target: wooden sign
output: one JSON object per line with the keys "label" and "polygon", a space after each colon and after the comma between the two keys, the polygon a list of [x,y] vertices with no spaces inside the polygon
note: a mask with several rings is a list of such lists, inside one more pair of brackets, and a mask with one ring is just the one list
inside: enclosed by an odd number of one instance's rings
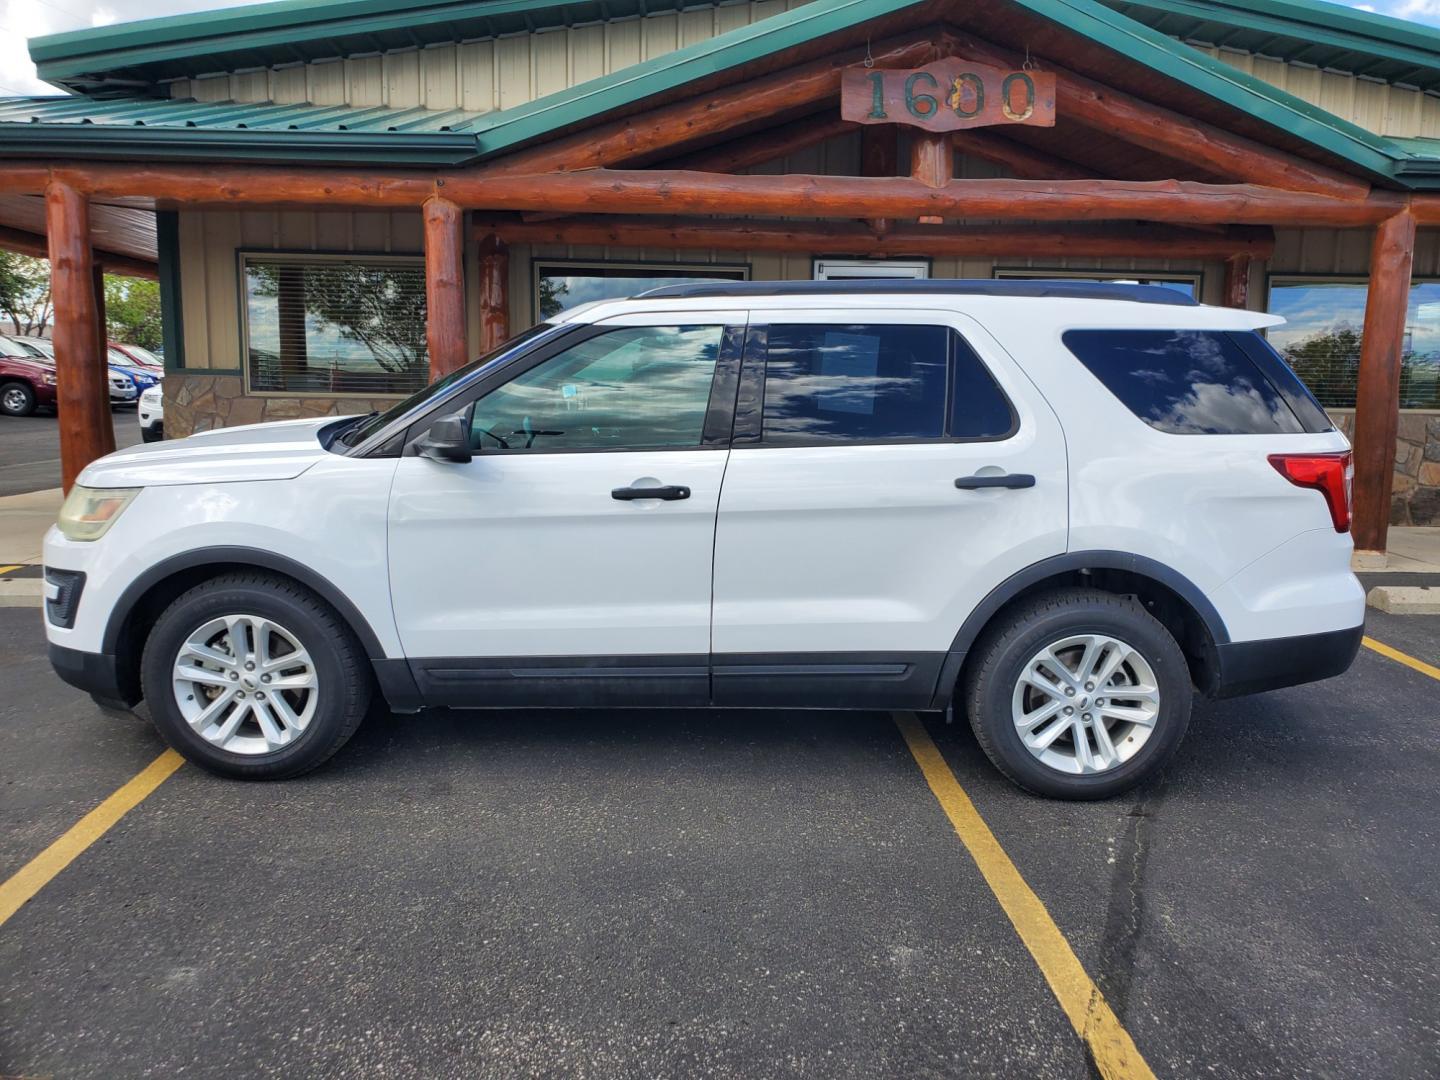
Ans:
{"label": "wooden sign", "polygon": [[1055,74],[1036,71],[1008,71],[952,58],[937,61],[917,69],[846,68],[842,77],[842,118],[857,123],[903,123],[941,132],[1001,124],[1055,125]]}

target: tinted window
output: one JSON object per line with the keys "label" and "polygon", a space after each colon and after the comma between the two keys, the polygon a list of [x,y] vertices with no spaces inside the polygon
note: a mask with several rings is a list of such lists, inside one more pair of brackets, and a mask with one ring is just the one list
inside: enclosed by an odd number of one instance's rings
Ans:
{"label": "tinted window", "polygon": [[953,331],[949,332],[952,364],[950,421],[948,433],[952,438],[986,439],[1003,437],[1013,430],[1014,418],[1010,405],[984,364],[965,340]]}
{"label": "tinted window", "polygon": [[1264,377],[1237,342],[1228,333],[1211,331],[1127,330],[1071,330],[1062,335],[1064,343],[1089,370],[1138,417],[1156,429],[1175,434],[1268,434],[1301,432],[1302,426],[1275,387]]}
{"label": "tinted window", "polygon": [[776,325],[768,329],[762,441],[768,443],[933,438],[944,436],[949,331],[942,327],[898,325]]}
{"label": "tinted window", "polygon": [[701,442],[711,383],[724,329],[714,326],[630,327],[611,330],[585,340],[537,365],[476,402],[472,423],[472,447],[486,452],[697,447]]}

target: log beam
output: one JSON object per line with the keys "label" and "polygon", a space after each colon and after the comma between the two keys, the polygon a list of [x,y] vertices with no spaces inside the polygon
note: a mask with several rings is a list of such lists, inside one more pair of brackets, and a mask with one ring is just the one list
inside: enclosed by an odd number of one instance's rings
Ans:
{"label": "log beam", "polygon": [[431,381],[449,374],[465,364],[469,359],[466,335],[463,258],[464,254],[463,210],[447,199],[432,196],[424,202],[423,213],[426,274],[427,338]]}
{"label": "log beam", "polygon": [[[103,448],[102,456],[115,450],[114,423],[109,397],[108,379],[109,375],[109,341],[104,288],[104,269],[97,263],[92,265],[92,288],[95,299],[95,320],[96,352],[105,383],[104,395],[92,395],[89,404],[91,422],[100,433]],[[137,385],[137,406],[139,389]]]}
{"label": "log beam", "polygon": [[[481,333],[480,350],[482,354],[497,348],[510,338],[509,319],[509,256],[507,244],[492,231],[480,239],[480,283]],[[567,226],[560,225],[559,232]]]}
{"label": "log beam", "polygon": [[[1348,198],[1363,198],[1370,188],[1368,183],[1158,105],[1154,105],[1051,63],[1041,67],[1057,75],[1056,106],[1066,120],[1219,175],[1264,186]],[[942,36],[949,50],[973,60],[1008,68],[1018,67],[1024,59],[981,39],[951,30]]]}
{"label": "log beam", "polygon": [[1248,253],[1232,255],[1226,258],[1222,302],[1224,306],[1241,309],[1248,308],[1252,262],[1252,255]]}
{"label": "log beam", "polygon": [[1011,226],[969,226],[963,229],[899,226],[879,233],[871,224],[699,218],[618,217],[601,215],[569,217],[563,221],[543,222],[497,218],[480,219],[475,227],[483,236],[493,235],[511,244],[558,244],[866,256],[1045,257],[1188,258],[1268,257],[1274,250],[1274,232],[1266,228],[1242,227],[1210,232],[1164,227],[1111,226],[1102,229]]}
{"label": "log beam", "polygon": [[1359,552],[1382,553],[1386,550],[1398,425],[1401,364],[1412,274],[1416,219],[1408,209],[1387,219],[1376,229],[1373,240],[1357,389],[1354,453],[1354,545]]}
{"label": "log beam", "polygon": [[[114,449],[113,430],[108,409],[108,370],[99,346],[94,266],[90,242],[89,204],[84,195],[71,186],[53,181],[45,188],[46,218],[54,316],[52,338],[55,351],[56,385],[63,488],[68,492],[85,466]],[[105,403],[105,424],[96,424],[98,402]]]}
{"label": "log beam", "polygon": [[[936,216],[1044,220],[1151,220],[1187,225],[1221,224],[1352,227],[1375,225],[1406,206],[1407,195],[1377,190],[1358,200],[1244,184],[1220,185],[1186,181],[1101,181],[957,180],[935,190],[909,179],[792,175],[728,175],[660,170],[596,170],[528,176],[498,176],[478,170],[418,174],[396,170],[358,173],[241,166],[147,166],[98,162],[54,167],[52,178],[96,198],[152,197],[173,205],[237,208],[241,206],[416,207],[442,187],[447,200],[466,208],[577,213],[714,213],[855,218]],[[4,188],[5,166],[0,165],[0,188]]]}
{"label": "log beam", "polygon": [[808,116],[794,122],[770,128],[666,162],[663,167],[686,170],[732,173],[773,162],[854,130],[858,126],[842,119],[838,114]]}
{"label": "log beam", "polygon": [[[842,70],[864,59],[864,50],[847,50],[833,56],[659,107],[515,153],[482,169],[487,175],[519,175],[605,167],[666,152],[703,138],[709,138],[799,111],[809,111],[839,94]],[[925,63],[935,57],[932,35],[917,33],[875,44],[873,51],[874,62],[881,67],[905,67]]]}
{"label": "log beam", "polygon": [[[108,274],[158,280],[158,264],[94,247],[93,256]],[[45,235],[7,226],[0,226],[0,249],[38,258],[48,258],[48,243]]]}

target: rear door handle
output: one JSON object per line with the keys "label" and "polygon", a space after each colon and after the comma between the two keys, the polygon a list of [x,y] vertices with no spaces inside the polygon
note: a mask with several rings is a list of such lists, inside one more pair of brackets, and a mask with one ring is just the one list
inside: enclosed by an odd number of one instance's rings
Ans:
{"label": "rear door handle", "polygon": [[692,493],[688,486],[672,485],[640,488],[636,487],[622,487],[613,489],[611,493],[613,500],[630,501],[644,499],[655,499],[669,501],[688,499]]}
{"label": "rear door handle", "polygon": [[997,475],[973,476],[958,478],[954,481],[955,488],[965,490],[995,488],[1022,489],[1035,486],[1036,480],[1032,474],[1003,474]]}

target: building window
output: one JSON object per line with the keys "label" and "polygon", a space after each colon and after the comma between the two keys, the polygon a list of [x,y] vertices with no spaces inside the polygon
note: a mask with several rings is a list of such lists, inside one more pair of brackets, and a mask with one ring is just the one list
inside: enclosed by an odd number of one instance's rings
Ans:
{"label": "building window", "polygon": [[813,278],[817,280],[928,279],[930,266],[929,260],[902,260],[826,259],[818,258],[813,261]]}
{"label": "building window", "polygon": [[654,264],[535,260],[534,265],[535,321],[545,321],[570,308],[593,301],[626,298],[653,288],[713,280],[748,280],[750,267],[743,265],[690,264],[669,263]]}
{"label": "building window", "polygon": [[1087,271],[1065,270],[1050,270],[1030,268],[998,268],[993,272],[996,279],[1053,279],[1087,281],[1103,283],[1153,285],[1175,290],[1193,298],[1198,298],[1200,294],[1202,275],[1198,273],[1160,273],[1095,270]]}
{"label": "building window", "polygon": [[[1286,324],[1268,329],[1268,337],[1326,408],[1354,407],[1367,291],[1366,280],[1304,277],[1274,277],[1270,279],[1268,311],[1286,318]],[[1399,406],[1408,409],[1440,409],[1440,281],[1417,281],[1411,287],[1401,357]]]}
{"label": "building window", "polygon": [[408,395],[428,383],[424,259],[409,257],[240,254],[244,294],[244,354],[248,391],[258,393],[381,396]]}

